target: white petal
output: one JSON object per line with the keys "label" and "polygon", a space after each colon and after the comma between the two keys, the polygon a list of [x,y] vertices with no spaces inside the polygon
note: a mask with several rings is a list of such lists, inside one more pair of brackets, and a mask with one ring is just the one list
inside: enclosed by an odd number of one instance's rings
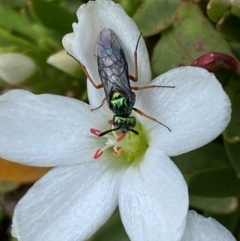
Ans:
{"label": "white petal", "polygon": [[223,226],[214,219],[210,218],[206,218],[198,214],[194,211],[189,211],[187,218],[186,228],[183,237],[181,241],[236,241],[236,240],[230,232]]}
{"label": "white petal", "polygon": [[85,240],[89,237],[102,225],[106,222],[117,206],[117,195],[119,179],[122,174],[112,170],[117,167],[110,167],[101,161],[94,161],[86,164],[64,167],[57,167],[52,170],[36,183],[20,201],[16,207],[13,219],[13,234],[20,241],[55,241],[59,240],[70,241],[81,241]]}
{"label": "white petal", "polygon": [[17,84],[25,80],[31,76],[33,75],[33,74],[36,70],[36,66],[33,60],[29,57],[25,55],[16,53],[8,53],[0,55],[0,78],[11,84]]}
{"label": "white petal", "polygon": [[63,46],[67,52],[71,55],[73,55],[72,44],[72,42],[75,36],[74,33],[71,33],[67,34],[63,37],[62,42]]}
{"label": "white petal", "polygon": [[[87,81],[87,89],[88,95],[90,98],[89,97],[89,102],[92,108],[94,108],[98,107],[101,103],[101,102],[105,96],[105,94],[103,88],[101,89],[97,89],[92,85],[90,81]],[[107,105],[107,103],[104,104]]]}
{"label": "white petal", "polygon": [[65,50],[62,50],[52,55],[47,59],[47,63],[52,65],[57,68],[73,76],[78,77],[79,77],[79,75],[81,68],[78,62],[71,57],[71,56],[67,54]]}
{"label": "white petal", "polygon": [[172,161],[164,154],[149,147],[144,157],[144,161],[139,165],[132,165],[127,171],[124,176],[120,186],[119,197],[119,206],[122,220],[131,241],[147,241],[145,240],[157,241],[161,240],[168,241],[176,241],[181,239],[184,229],[188,206],[188,196],[187,187],[182,175]]}
{"label": "white petal", "polygon": [[230,118],[231,108],[229,99],[219,82],[214,75],[203,69],[195,67],[181,67],[172,70],[156,78],[151,84],[162,85],[175,86],[175,88],[156,88],[148,90],[143,90],[140,95],[135,106],[141,108],[142,111],[156,118],[171,129],[171,132],[159,124],[139,115],[138,114],[143,126],[149,134],[149,145],[155,146],[168,155],[172,156],[187,152],[204,145],[218,136],[225,128],[229,122]]}
{"label": "white petal", "polygon": [[65,97],[47,94],[41,95],[33,95],[32,93],[22,90],[14,90],[0,97],[0,156],[7,159],[31,165],[47,166],[66,165],[93,160],[93,156],[102,141],[90,133],[90,128],[97,128],[101,127],[99,120],[103,119],[99,112],[92,112],[87,104],[72,98]]}
{"label": "white petal", "polygon": [[[95,50],[96,40],[102,28],[111,28],[117,35],[125,53],[128,64],[130,74],[135,76],[134,61],[134,53],[139,35],[141,35],[136,25],[133,21],[124,11],[120,5],[108,0],[98,0],[96,1],[90,1],[79,8],[77,12],[78,22],[73,24],[74,35],[63,40],[64,47],[77,59],[86,67],[89,74],[96,84],[101,83],[98,72],[97,61],[94,54]],[[143,39],[141,39],[138,48],[138,70],[139,80],[135,85],[140,85],[149,83],[151,78],[151,74],[148,53]],[[68,43],[72,41],[72,46]]]}

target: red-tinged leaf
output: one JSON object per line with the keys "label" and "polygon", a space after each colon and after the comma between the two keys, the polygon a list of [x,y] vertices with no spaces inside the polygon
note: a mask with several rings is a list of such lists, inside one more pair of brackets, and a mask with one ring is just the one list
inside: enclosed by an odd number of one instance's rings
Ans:
{"label": "red-tinged leaf", "polygon": [[235,74],[240,76],[240,64],[236,59],[229,55],[223,53],[217,52],[211,52],[206,54],[205,54],[200,57],[192,63],[192,66],[195,66],[204,68],[212,72],[221,67],[230,68]]}

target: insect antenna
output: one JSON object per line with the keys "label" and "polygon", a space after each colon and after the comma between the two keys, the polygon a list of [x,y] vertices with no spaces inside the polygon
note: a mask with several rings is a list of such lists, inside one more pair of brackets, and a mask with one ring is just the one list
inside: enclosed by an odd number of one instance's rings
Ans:
{"label": "insect antenna", "polygon": [[139,132],[133,129],[129,129],[129,131],[133,132],[134,134],[139,135]]}
{"label": "insect antenna", "polygon": [[138,80],[138,67],[137,52],[138,47],[142,34],[141,32],[140,35],[139,35],[135,49],[134,55],[135,71],[135,76],[129,75],[129,79],[130,79],[135,82],[139,81]]}
{"label": "insect antenna", "polygon": [[147,118],[152,120],[153,121],[158,123],[168,129],[169,132],[171,132],[171,129],[167,126],[159,121],[155,118],[151,116],[146,114],[142,111],[136,108],[133,108],[134,112],[135,111],[139,114],[146,117]]}
{"label": "insect antenna", "polygon": [[99,136],[100,137],[105,135],[113,131],[121,129],[119,128],[121,127],[116,127],[118,128],[111,129],[100,133]]}

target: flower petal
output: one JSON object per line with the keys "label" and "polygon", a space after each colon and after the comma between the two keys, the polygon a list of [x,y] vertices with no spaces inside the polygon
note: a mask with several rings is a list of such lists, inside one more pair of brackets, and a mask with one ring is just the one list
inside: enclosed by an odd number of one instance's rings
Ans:
{"label": "flower petal", "polygon": [[194,211],[189,211],[188,213],[186,226],[185,231],[183,237],[181,241],[236,241],[236,240],[230,232],[223,226],[214,219],[210,218],[206,218],[198,214]]}
{"label": "flower petal", "polygon": [[29,57],[25,55],[17,53],[7,53],[5,54],[1,54],[0,57],[0,78],[11,84],[18,84],[32,76],[36,70],[36,65],[32,58]]}
{"label": "flower petal", "polygon": [[38,95],[33,95],[32,93],[22,90],[13,90],[0,97],[0,156],[3,158],[26,164],[44,166],[67,165],[93,160],[94,153],[98,147],[98,143],[99,139],[91,135],[90,128],[94,127],[97,128],[102,117],[98,111],[91,112],[88,105],[75,99],[71,98],[48,94]]}
{"label": "flower petal", "polygon": [[21,200],[17,205],[14,213],[13,222],[13,234],[20,241],[52,241],[59,240],[70,241],[85,240],[91,236],[98,228],[106,222],[117,206],[117,197],[118,185],[121,172],[117,172],[113,171],[114,167],[110,167],[101,161],[97,162],[95,161],[79,165],[64,167],[57,167],[53,169],[35,184]]}
{"label": "flower petal", "polygon": [[[130,74],[135,76],[134,54],[138,38],[140,33],[135,23],[124,11],[120,5],[108,0],[98,0],[96,1],[90,1],[86,4],[82,5],[77,11],[78,23],[74,23],[73,28],[74,34],[70,38],[67,34],[67,39],[64,38],[63,43],[64,47],[71,53],[73,53],[74,57],[85,66],[92,79],[98,84],[101,83],[98,72],[97,61],[94,52],[97,38],[100,32],[104,28],[110,28],[116,33],[124,50],[128,64]],[[140,85],[149,83],[151,78],[150,64],[147,50],[143,39],[141,38],[137,51],[138,55],[138,67],[139,81],[135,85]],[[70,48],[70,41],[72,45]]]}
{"label": "flower petal", "polygon": [[221,85],[214,75],[203,69],[194,67],[181,67],[169,71],[153,80],[152,84],[161,85],[175,86],[175,88],[156,88],[149,90],[143,90],[139,96],[136,107],[141,106],[142,111],[156,118],[171,129],[171,133],[163,126],[142,116],[138,115],[143,126],[149,134],[149,145],[158,147],[165,153],[170,156],[178,155],[192,150],[202,146],[214,139],[223,131],[229,122],[230,118],[231,108],[229,98],[223,90]]}
{"label": "flower petal", "polygon": [[75,37],[74,33],[70,33],[68,34],[67,34],[63,37],[62,42],[63,45],[68,54],[72,55],[74,54],[73,51],[72,46],[73,48],[72,43],[72,42]]}
{"label": "flower petal", "polygon": [[55,67],[77,78],[79,77],[79,74],[81,70],[81,68],[78,62],[75,61],[71,56],[67,54],[65,50],[62,50],[48,57],[47,62],[49,64],[50,64]]}
{"label": "flower petal", "polygon": [[[101,102],[105,96],[104,90],[102,89],[96,89],[89,80],[88,82],[87,80],[87,88],[88,96],[90,97],[89,100],[89,104],[90,104],[92,108],[96,108],[96,107],[100,106]],[[111,113],[112,116],[114,114],[110,111],[109,107],[108,109]],[[103,105],[106,106],[106,103]]]}
{"label": "flower petal", "polygon": [[163,153],[152,148],[149,148],[146,153],[143,161],[140,166],[132,165],[126,172],[121,183],[119,193],[119,206],[122,220],[127,233],[132,241],[147,241],[145,240],[157,241],[161,240],[168,241],[174,241],[179,240],[183,233],[184,229],[188,206],[188,196],[187,187],[182,175],[172,161]]}

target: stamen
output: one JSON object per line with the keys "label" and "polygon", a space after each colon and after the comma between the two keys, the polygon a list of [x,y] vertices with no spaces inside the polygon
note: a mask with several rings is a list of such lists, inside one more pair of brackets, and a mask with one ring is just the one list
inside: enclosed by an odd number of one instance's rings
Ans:
{"label": "stamen", "polygon": [[102,149],[98,149],[94,155],[94,159],[98,159],[103,153],[103,150]]}
{"label": "stamen", "polygon": [[[116,127],[115,130],[113,125],[112,127],[112,131],[108,133],[104,134],[104,136],[102,136],[101,140],[105,140],[104,145],[102,141],[98,143],[102,143],[103,145],[101,148],[96,151],[94,155],[94,159],[97,159],[102,156],[106,149],[111,149],[114,155],[118,157],[121,155],[125,155],[125,159],[127,153],[127,160],[133,160],[135,156],[133,153],[135,153],[137,149],[138,151],[139,149],[140,141],[139,136],[135,135],[132,135],[131,138],[126,138],[127,134],[125,133],[116,131]],[[99,135],[104,132],[102,132],[98,129],[92,128],[90,130],[91,133],[99,138]]]}
{"label": "stamen", "polygon": [[91,133],[97,136],[99,136],[101,133],[101,131],[97,129],[91,128],[90,131]]}
{"label": "stamen", "polygon": [[113,152],[116,156],[120,156],[122,149],[121,147],[115,147],[114,150],[114,152]]}
{"label": "stamen", "polygon": [[126,133],[122,133],[118,136],[117,141],[118,142],[119,142],[125,139],[126,135]]}

